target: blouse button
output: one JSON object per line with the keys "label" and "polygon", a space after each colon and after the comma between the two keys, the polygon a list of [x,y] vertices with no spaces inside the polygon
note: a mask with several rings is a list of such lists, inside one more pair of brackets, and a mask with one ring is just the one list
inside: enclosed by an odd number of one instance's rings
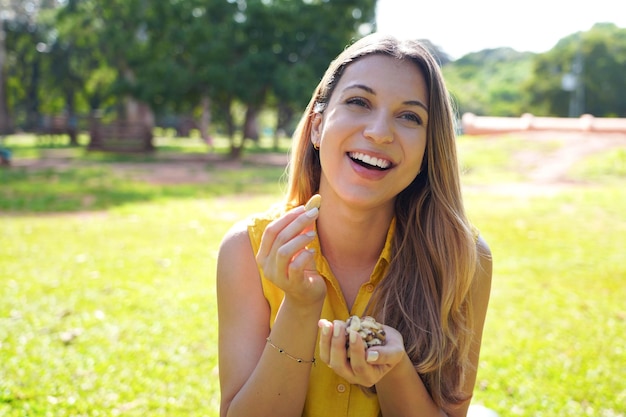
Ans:
{"label": "blouse button", "polygon": [[340,393],[344,393],[346,390],[346,386],[344,384],[341,384],[337,385],[337,391]]}
{"label": "blouse button", "polygon": [[373,292],[374,288],[374,285],[370,284],[367,284],[365,288],[367,292]]}

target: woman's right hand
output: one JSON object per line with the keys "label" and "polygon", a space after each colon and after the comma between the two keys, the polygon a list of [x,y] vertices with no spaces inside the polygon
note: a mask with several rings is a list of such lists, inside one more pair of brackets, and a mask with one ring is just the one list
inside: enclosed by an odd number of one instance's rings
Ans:
{"label": "woman's right hand", "polygon": [[257,255],[256,260],[266,278],[284,291],[286,299],[291,297],[301,305],[320,304],[326,295],[326,285],[323,279],[316,270],[313,251],[306,248],[315,238],[314,223],[320,211],[316,208],[306,211],[302,205],[291,210],[281,217],[270,223],[265,229]]}
{"label": "woman's right hand", "polygon": [[386,336],[386,344],[368,348],[359,334],[354,330],[348,330],[346,322],[339,320],[331,322],[321,318],[317,324],[321,330],[319,342],[319,356],[321,361],[329,366],[337,374],[352,384],[358,384],[366,387],[370,387],[376,384],[388,373],[399,364],[406,354],[402,335],[395,329],[389,326],[383,326]]}

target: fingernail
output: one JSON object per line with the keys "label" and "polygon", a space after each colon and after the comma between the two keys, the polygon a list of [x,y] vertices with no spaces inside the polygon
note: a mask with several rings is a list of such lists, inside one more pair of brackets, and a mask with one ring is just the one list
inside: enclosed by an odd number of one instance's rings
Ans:
{"label": "fingernail", "polygon": [[366,358],[367,362],[374,362],[378,360],[379,356],[379,352],[377,351],[367,351],[367,355]]}
{"label": "fingernail", "polygon": [[340,326],[334,326],[333,332],[333,336],[335,337],[339,337],[341,330]]}
{"label": "fingernail", "polygon": [[330,334],[330,325],[323,325],[322,328],[322,333],[325,337],[326,336]]}
{"label": "fingernail", "polygon": [[307,236],[310,237],[314,237],[316,236],[316,232],[312,230],[313,231],[310,231],[304,234]]}
{"label": "fingernail", "polygon": [[355,343],[357,339],[357,332],[353,331],[350,331],[349,337],[350,341],[351,344]]}
{"label": "fingernail", "polygon": [[309,210],[305,213],[307,217],[313,218],[317,216],[318,212],[318,208],[316,207],[313,208]]}

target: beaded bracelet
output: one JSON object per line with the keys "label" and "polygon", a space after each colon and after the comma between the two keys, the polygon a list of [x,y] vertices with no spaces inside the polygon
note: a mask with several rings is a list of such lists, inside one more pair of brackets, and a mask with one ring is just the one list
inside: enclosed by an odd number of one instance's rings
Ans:
{"label": "beaded bracelet", "polygon": [[267,337],[266,340],[269,345],[278,351],[278,352],[299,363],[312,363],[315,367],[316,361],[315,357],[314,356],[312,360],[305,360],[301,358],[295,357],[286,352],[285,350],[277,346],[273,343],[269,337]]}

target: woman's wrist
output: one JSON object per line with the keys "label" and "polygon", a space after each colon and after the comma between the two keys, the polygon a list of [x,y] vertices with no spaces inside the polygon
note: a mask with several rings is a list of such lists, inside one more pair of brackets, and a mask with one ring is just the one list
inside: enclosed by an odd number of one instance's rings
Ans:
{"label": "woman's wrist", "polygon": [[279,314],[287,314],[288,316],[296,318],[300,323],[312,323],[313,327],[317,327],[317,323],[320,317],[323,306],[323,299],[316,303],[304,304],[301,301],[285,295],[283,300],[279,308]]}
{"label": "woman's wrist", "polygon": [[408,355],[405,350],[402,356],[401,360],[384,376],[381,382],[386,382],[387,379],[395,381],[396,380],[401,380],[407,377],[413,377],[417,376],[419,378],[411,361]]}
{"label": "woman's wrist", "polygon": [[379,401],[384,415],[411,415],[416,410],[420,410],[420,415],[445,416],[445,413],[435,404],[427,390],[421,378],[417,372],[406,351],[401,359],[376,385]]}

